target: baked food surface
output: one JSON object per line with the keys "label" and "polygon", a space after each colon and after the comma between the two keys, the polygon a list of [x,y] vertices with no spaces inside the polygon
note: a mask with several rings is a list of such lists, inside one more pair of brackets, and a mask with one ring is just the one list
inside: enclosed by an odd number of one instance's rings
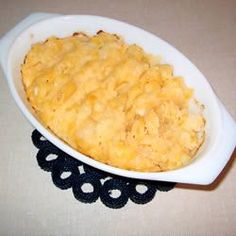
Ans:
{"label": "baked food surface", "polygon": [[[46,41],[35,44],[27,54],[21,69],[22,79],[27,97],[37,116],[43,123],[61,139],[80,152],[106,164],[125,169],[140,171],[164,171],[178,168],[185,165],[191,161],[204,140],[205,121],[203,116],[201,106],[193,99],[193,90],[187,87],[181,77],[174,76],[172,66],[165,64],[161,64],[157,57],[147,54],[139,46],[126,44],[122,38],[116,35],[101,31],[93,36],[88,36],[82,33],[76,33],[72,36],[64,38],[49,37]],[[190,109],[194,105],[196,109]]]}

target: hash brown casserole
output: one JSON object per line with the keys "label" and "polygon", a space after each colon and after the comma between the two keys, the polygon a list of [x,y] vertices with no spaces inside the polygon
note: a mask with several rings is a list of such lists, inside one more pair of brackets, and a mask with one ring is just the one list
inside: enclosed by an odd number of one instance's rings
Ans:
{"label": "hash brown casserole", "polygon": [[[45,42],[35,43],[26,56],[21,69],[23,83],[27,97],[37,116],[43,123],[61,139],[80,152],[94,159],[113,166],[125,169],[139,171],[164,171],[178,168],[185,165],[191,161],[204,140],[205,132],[205,122],[202,112],[202,106],[193,99],[193,90],[187,87],[181,77],[174,76],[172,66],[165,64],[161,64],[157,57],[146,53],[142,48],[134,44],[130,45],[126,44],[122,38],[114,34],[99,31],[96,36],[88,36],[83,33],[76,33],[72,36],[64,38],[49,37]],[[191,103],[196,105],[197,109],[191,109]]]}

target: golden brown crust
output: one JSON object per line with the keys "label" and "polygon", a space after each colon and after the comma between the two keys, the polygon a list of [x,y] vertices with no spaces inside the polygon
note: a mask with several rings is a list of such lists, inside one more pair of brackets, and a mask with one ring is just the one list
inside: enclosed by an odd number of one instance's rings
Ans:
{"label": "golden brown crust", "polygon": [[202,115],[202,109],[196,112],[189,112],[189,104],[193,94],[192,90],[185,85],[182,78],[174,76],[172,66],[158,63],[154,56],[146,54],[138,45],[127,45],[117,34],[110,34],[99,30],[96,35],[90,37],[83,33],[77,32],[71,36],[62,39],[53,37],[41,43],[35,44],[26,56],[21,69],[23,86],[28,100],[43,124],[62,140],[85,155],[107,164],[124,169],[140,171],[164,171],[178,168],[190,162],[203,143],[205,136],[204,129],[205,121]]}

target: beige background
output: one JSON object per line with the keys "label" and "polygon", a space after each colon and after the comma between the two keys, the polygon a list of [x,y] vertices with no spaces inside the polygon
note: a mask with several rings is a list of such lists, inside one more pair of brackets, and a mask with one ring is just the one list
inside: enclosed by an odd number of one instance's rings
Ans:
{"label": "beige background", "polygon": [[[58,189],[51,182],[50,174],[43,171],[37,166],[35,157],[36,151],[31,142],[30,137],[33,128],[23,117],[14,103],[4,80],[2,71],[0,71],[0,210],[0,236],[11,235],[236,235],[236,188],[235,184],[236,174],[235,160],[236,152],[224,171],[213,185],[205,187],[179,185],[169,193],[162,193],[158,192],[154,200],[148,204],[141,206],[129,202],[126,207],[119,210],[112,210],[104,207],[100,201],[90,205],[83,204],[75,200],[70,190],[64,191]],[[107,16],[128,22],[136,25],[154,33],[174,45],[195,63],[206,76],[216,92],[236,120],[236,76],[236,0],[197,1],[153,1],[149,0],[145,1],[97,1],[55,0],[51,1],[15,0],[0,0],[0,37],[18,22],[32,12],[39,11],[73,14],[91,14]]]}

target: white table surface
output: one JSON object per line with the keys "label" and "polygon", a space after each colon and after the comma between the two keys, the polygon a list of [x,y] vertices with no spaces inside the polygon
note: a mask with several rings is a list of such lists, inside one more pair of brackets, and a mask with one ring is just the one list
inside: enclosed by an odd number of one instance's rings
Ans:
{"label": "white table surface", "polygon": [[[212,185],[204,187],[189,185],[179,185],[168,193],[157,192],[156,196],[153,201],[145,205],[138,205],[129,201],[124,208],[117,210],[107,208],[99,200],[93,204],[83,204],[74,199],[71,190],[62,191],[54,186],[49,173],[42,171],[37,164],[35,157],[37,150],[33,145],[30,138],[33,128],[20,113],[9,93],[2,71],[0,71],[0,236],[11,235],[236,235],[236,168],[235,164],[236,152],[232,155],[231,160],[221,175]],[[38,1],[30,0],[0,0],[0,37],[19,21],[31,13],[38,11],[71,14],[91,14],[107,16],[131,23],[150,31],[174,45],[195,63],[208,79],[219,97],[236,120],[236,4],[236,0],[196,1],[192,0],[174,1],[167,0],[159,1],[150,0],[124,1],[109,1],[49,0]]]}

